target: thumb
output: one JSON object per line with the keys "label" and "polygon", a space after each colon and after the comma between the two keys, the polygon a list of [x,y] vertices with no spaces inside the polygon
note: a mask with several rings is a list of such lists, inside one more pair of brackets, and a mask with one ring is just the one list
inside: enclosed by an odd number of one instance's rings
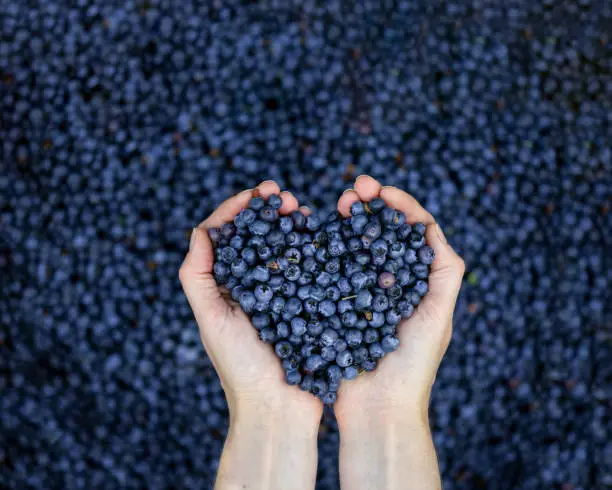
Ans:
{"label": "thumb", "polygon": [[448,243],[439,225],[434,223],[427,227],[426,234],[427,243],[433,248],[435,255],[429,278],[429,291],[423,301],[423,306],[435,314],[440,320],[452,317],[458,293],[460,289],[465,268],[464,262]]}
{"label": "thumb", "polygon": [[220,291],[213,276],[214,253],[212,243],[205,228],[197,227],[192,230],[190,241],[189,250],[179,270],[179,278],[203,335],[206,335],[207,326],[214,323],[217,319],[225,314],[227,306],[221,295]]}

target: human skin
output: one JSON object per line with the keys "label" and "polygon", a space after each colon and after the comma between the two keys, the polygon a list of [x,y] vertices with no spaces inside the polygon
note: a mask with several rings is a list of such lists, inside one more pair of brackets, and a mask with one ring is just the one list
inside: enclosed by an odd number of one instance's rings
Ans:
{"label": "human skin", "polygon": [[289,481],[291,489],[311,489],[315,486],[317,462],[317,436],[322,410],[321,402],[310,394],[286,384],[280,363],[270,346],[261,342],[248,317],[223,289],[217,286],[212,273],[214,260],[213,247],[206,230],[232,220],[239,211],[247,206],[253,196],[260,195],[266,198],[270,195],[280,193],[283,201],[280,214],[287,214],[298,209],[298,202],[290,192],[281,193],[277,184],[267,180],[252,190],[246,190],[222,203],[213,214],[192,231],[190,249],[179,272],[179,277],[197,322],[204,347],[218,374],[227,399],[230,415],[229,430],[220,462],[215,489],[286,489]]}
{"label": "human skin", "polygon": [[385,357],[374,372],[364,373],[353,381],[341,384],[335,409],[340,432],[340,473],[341,485],[344,490],[361,489],[440,489],[441,485],[437,459],[429,428],[428,409],[431,390],[439,365],[451,339],[453,312],[465,268],[463,260],[453,251],[433,218],[412,196],[394,187],[384,187],[370,176],[361,176],[355,183],[354,188],[345,192],[338,201],[338,211],[344,216],[349,216],[351,203],[359,200],[367,201],[380,196],[390,207],[403,211],[409,223],[423,222],[427,227],[426,233],[427,243],[436,251],[429,278],[429,291],[412,316],[398,325],[399,349]]}
{"label": "human skin", "polygon": [[[350,489],[401,488],[440,488],[440,478],[427,418],[430,391],[438,366],[450,340],[452,315],[464,268],[463,263],[446,242],[431,216],[407,193],[392,187],[383,187],[371,177],[360,175],[352,189],[345,192],[338,201],[338,211],[348,217],[351,202],[381,197],[392,207],[403,211],[411,223],[421,221],[427,225],[427,240],[436,253],[429,281],[430,291],[412,317],[398,325],[401,348],[386,357],[374,372],[363,374],[353,381],[342,383],[335,409],[341,435],[340,466],[342,488]],[[230,425],[216,480],[216,489],[251,488],[289,488],[315,488],[317,454],[316,437],[323,406],[317,398],[285,383],[280,363],[270,347],[259,341],[256,332],[247,316],[216,283],[212,274],[214,255],[206,230],[232,220],[254,195],[267,196],[281,192],[276,183],[266,180],[255,189],[245,191],[227,200],[206,220],[193,230],[189,251],[179,272],[180,279],[198,324],[203,344],[218,373],[227,398],[230,414]],[[298,202],[289,192],[282,192],[281,215],[298,209]]]}

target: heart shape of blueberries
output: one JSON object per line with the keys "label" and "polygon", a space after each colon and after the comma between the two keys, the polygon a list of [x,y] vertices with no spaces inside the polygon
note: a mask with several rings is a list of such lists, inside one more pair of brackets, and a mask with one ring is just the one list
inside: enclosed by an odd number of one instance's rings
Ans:
{"label": "heart shape of blueberries", "polygon": [[356,378],[360,372],[374,370],[380,359],[400,346],[395,328],[402,319],[409,318],[428,290],[428,278],[435,251],[425,243],[425,227],[424,223],[408,224],[403,213],[387,206],[381,198],[352,204],[350,217],[345,218],[335,211],[322,223],[313,214],[307,217],[299,210],[283,217],[278,213],[282,203],[280,195],[272,195],[266,200],[255,196],[231,223],[208,230],[215,249],[214,277],[219,285],[224,285],[250,318],[262,341],[272,345],[277,356],[281,359],[287,383],[317,396],[326,404],[334,403],[340,382]]}

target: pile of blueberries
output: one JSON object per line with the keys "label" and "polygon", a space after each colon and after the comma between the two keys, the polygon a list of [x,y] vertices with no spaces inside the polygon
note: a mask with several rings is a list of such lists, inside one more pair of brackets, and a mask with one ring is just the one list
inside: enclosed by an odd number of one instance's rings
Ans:
{"label": "pile of blueberries", "polygon": [[231,292],[231,296],[250,317],[261,341],[274,345],[274,351],[282,361],[286,382],[318,397],[326,404],[334,404],[341,379],[354,380],[360,372],[374,371],[379,360],[400,346],[395,330],[400,320],[410,318],[428,290],[429,267],[434,259],[434,250],[425,244],[424,223],[408,224],[404,213],[388,207],[383,199],[376,198],[366,203],[359,201],[352,204],[348,219],[333,211],[323,223],[314,215],[307,216],[299,209],[286,216],[280,216],[281,196],[272,194],[266,201],[260,196],[252,198],[248,207],[240,211],[233,221],[208,230],[215,247],[214,278]]}
{"label": "pile of blueberries", "polygon": [[[229,422],[221,384],[202,348],[196,325],[177,278],[192,229],[229,196],[271,178],[314,210],[321,223],[336,206],[337,198],[361,173],[408,191],[432,213],[468,267],[455,312],[453,338],[434,384],[429,418],[446,489],[612,489],[612,90],[612,4],[594,0],[447,0],[384,0],[273,2],[269,0],[1,0],[0,5],[0,487],[13,489],[210,488]],[[331,407],[327,407],[320,432],[318,489],[338,489],[338,432]]]}

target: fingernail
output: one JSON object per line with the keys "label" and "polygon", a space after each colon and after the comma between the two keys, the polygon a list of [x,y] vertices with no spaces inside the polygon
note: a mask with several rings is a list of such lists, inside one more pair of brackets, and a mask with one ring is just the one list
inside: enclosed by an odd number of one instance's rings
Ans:
{"label": "fingernail", "polygon": [[196,230],[196,228],[193,228],[190,238],[189,246],[189,250],[193,250],[192,249],[195,244],[197,235]]}
{"label": "fingernail", "polygon": [[447,241],[443,232],[439,224],[436,224],[436,232],[440,240],[445,244],[447,244]]}

